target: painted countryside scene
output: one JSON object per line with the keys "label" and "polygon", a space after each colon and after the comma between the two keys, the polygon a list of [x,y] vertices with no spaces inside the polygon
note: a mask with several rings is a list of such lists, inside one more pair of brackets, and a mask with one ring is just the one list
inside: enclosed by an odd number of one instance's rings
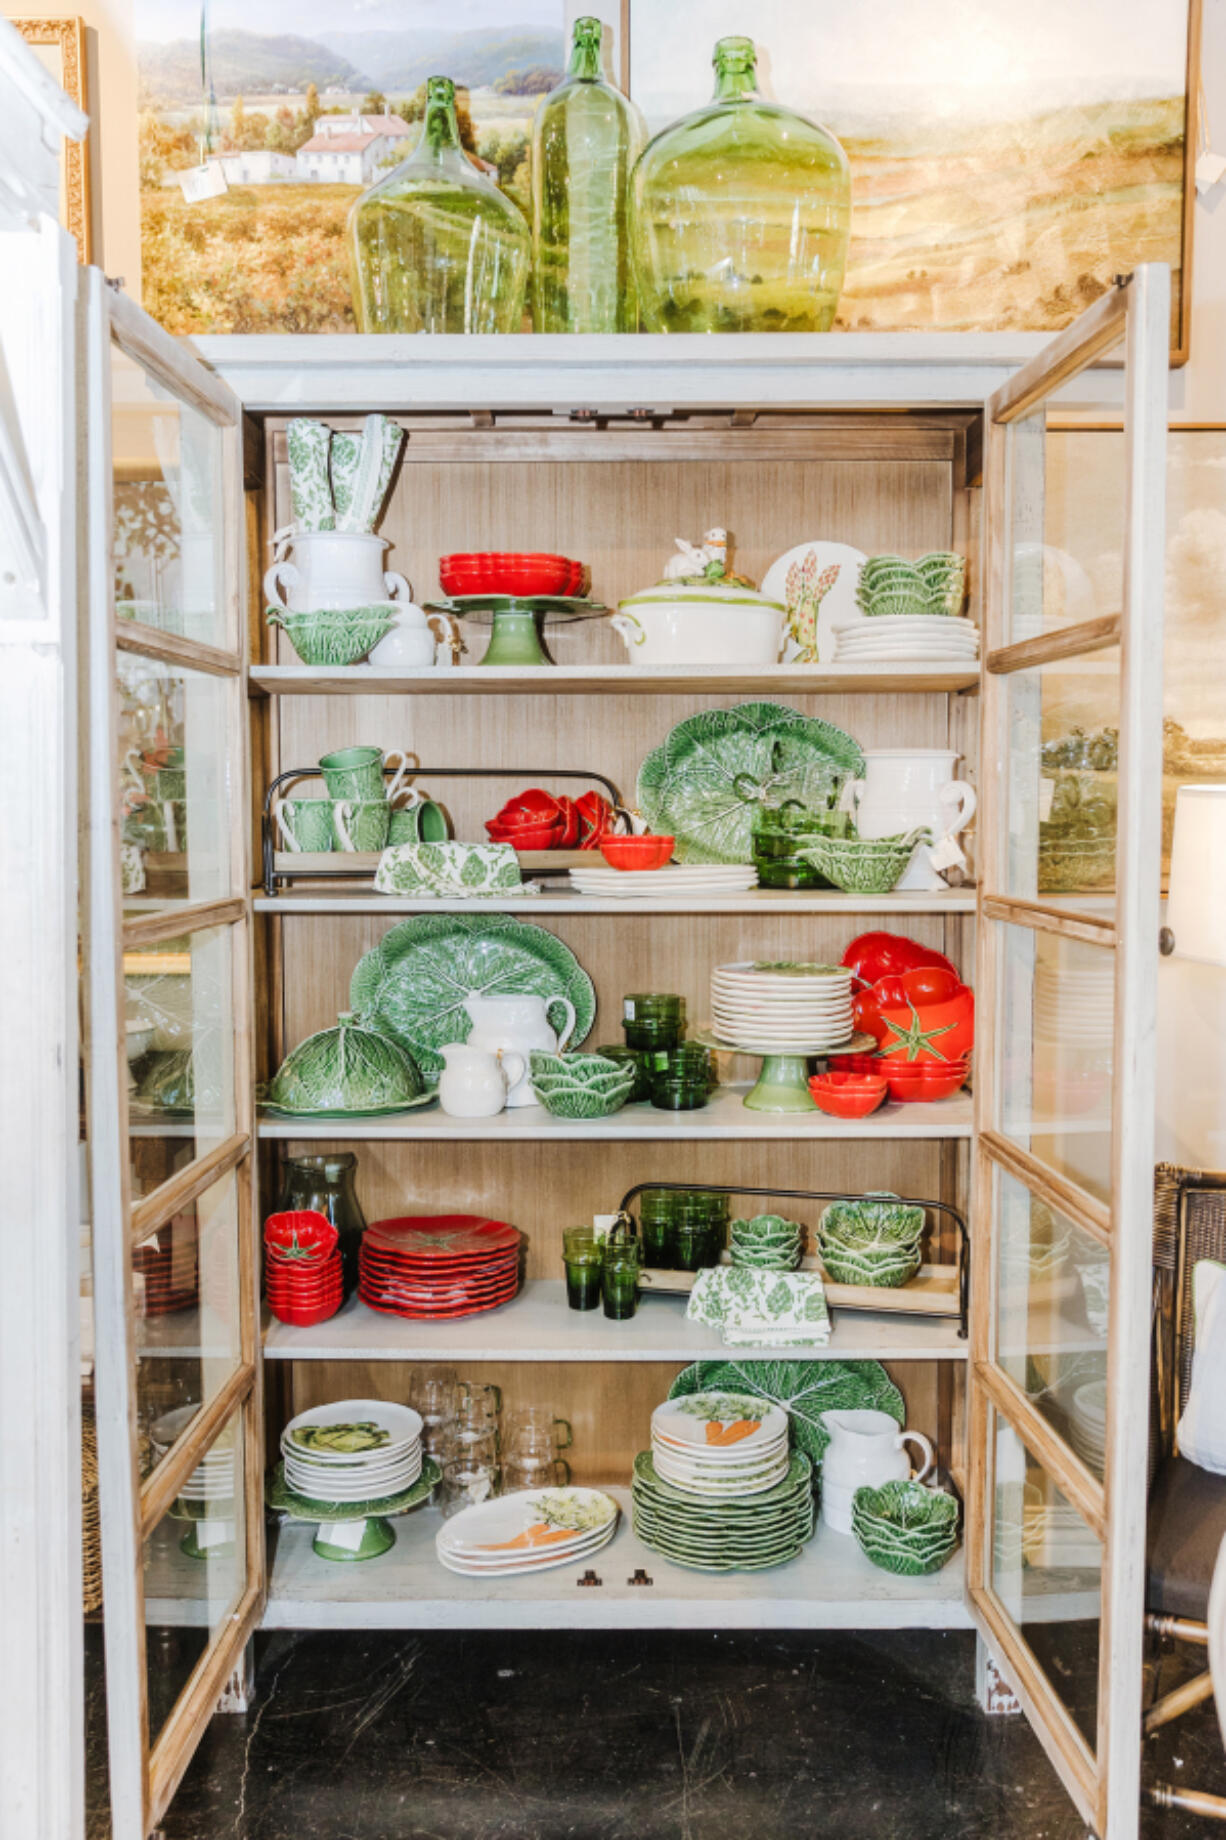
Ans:
{"label": "painted countryside scene", "polygon": [[[316,0],[226,1],[209,9],[203,61],[200,8],[177,0],[138,0],[143,306],[172,333],[353,332],[345,225],[349,208],[365,187],[409,155],[420,133],[427,76],[449,74],[457,82],[461,135],[467,149],[526,211],[529,207],[529,152],[533,114],[540,97],[561,80],[566,54],[561,0],[520,0],[509,10],[490,0],[425,0],[420,5],[374,0],[356,18]],[[181,180],[204,164],[217,195],[188,203]]]}

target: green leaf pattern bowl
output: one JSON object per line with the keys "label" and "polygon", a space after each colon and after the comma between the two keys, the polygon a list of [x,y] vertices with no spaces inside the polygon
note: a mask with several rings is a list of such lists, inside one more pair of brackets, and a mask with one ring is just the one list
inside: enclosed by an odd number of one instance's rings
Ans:
{"label": "green leaf pattern bowl", "polygon": [[349,610],[280,613],[277,609],[268,609],[267,624],[284,627],[295,652],[303,663],[315,667],[345,666],[360,661],[392,629],[392,616],[386,607],[366,607]]}
{"label": "green leaf pattern bowl", "polygon": [[925,1229],[924,1208],[903,1203],[895,1196],[885,1194],[856,1201],[837,1201],[826,1206],[816,1230],[818,1252],[827,1274],[834,1282],[881,1288],[897,1288],[907,1283],[919,1270],[922,1259],[921,1243]]}
{"label": "green leaf pattern bowl", "polygon": [[746,1219],[732,1220],[729,1231],[729,1246],[733,1266],[762,1270],[793,1271],[799,1266],[803,1251],[804,1231],[800,1224],[778,1215],[767,1214]]}
{"label": "green leaf pattern bowl", "polygon": [[863,894],[879,894],[892,891],[903,876],[919,843],[931,841],[931,831],[924,826],[907,833],[883,839],[827,836],[811,838],[795,852],[836,887],[848,892]]}
{"label": "green leaf pattern bowl", "polygon": [[960,1505],[956,1497],[943,1490],[930,1488],[912,1481],[895,1480],[876,1488],[862,1487],[855,1492],[852,1509],[852,1529],[858,1544],[870,1562],[895,1575],[913,1577],[936,1572],[950,1559],[959,1542]]}
{"label": "green leaf pattern bowl", "polygon": [[598,1054],[576,1054],[558,1055],[533,1050],[530,1055],[530,1071],[533,1088],[539,1101],[552,1115],[572,1119],[590,1119],[613,1115],[626,1104],[635,1085],[638,1071],[634,1065],[612,1061]]}
{"label": "green leaf pattern bowl", "polygon": [[346,1011],[334,1027],[314,1033],[289,1052],[267,1090],[267,1103],[285,1113],[315,1115],[329,1113],[341,1115],[399,1110],[427,1098],[425,1081],[413,1057],[390,1037],[359,1024]]}

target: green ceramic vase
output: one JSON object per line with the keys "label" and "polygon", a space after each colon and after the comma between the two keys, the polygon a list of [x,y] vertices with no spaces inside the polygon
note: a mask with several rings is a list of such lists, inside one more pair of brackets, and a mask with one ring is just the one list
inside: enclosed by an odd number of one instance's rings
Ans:
{"label": "green ceramic vase", "polygon": [[445,77],[430,77],[422,136],[414,153],[355,200],[348,221],[355,316],[359,332],[507,333],[521,330],[531,250],[530,228],[518,207],[469,160],[460,143],[453,82]]}
{"label": "green ceramic vase", "polygon": [[758,95],[753,40],[733,36],[715,45],[716,88],[712,102],[659,133],[647,146],[632,176],[630,224],[640,310],[645,330],[657,332],[826,331],[833,324],[842,287],[849,239],[851,200],[849,166],[839,142],[821,126]]}
{"label": "green ceramic vase", "polygon": [[583,16],[575,21],[571,59],[565,80],[544,98],[535,117],[533,136],[533,318],[537,332],[635,332],[638,325],[627,217],[627,198],[631,171],[645,140],[645,128],[637,107],[604,79],[601,54],[602,21]]}

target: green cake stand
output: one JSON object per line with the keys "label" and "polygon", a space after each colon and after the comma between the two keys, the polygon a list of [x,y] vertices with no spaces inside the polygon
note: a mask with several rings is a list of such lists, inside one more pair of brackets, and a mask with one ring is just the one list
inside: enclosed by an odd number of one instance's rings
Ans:
{"label": "green cake stand", "polygon": [[280,1462],[266,1480],[265,1499],[268,1508],[297,1520],[318,1525],[312,1548],[322,1559],[345,1563],[374,1559],[396,1544],[391,1518],[408,1513],[428,1500],[442,1472],[431,1458],[424,1458],[421,1476],[411,1488],[394,1496],[354,1502],[332,1503],[299,1496],[285,1485],[284,1465]]}

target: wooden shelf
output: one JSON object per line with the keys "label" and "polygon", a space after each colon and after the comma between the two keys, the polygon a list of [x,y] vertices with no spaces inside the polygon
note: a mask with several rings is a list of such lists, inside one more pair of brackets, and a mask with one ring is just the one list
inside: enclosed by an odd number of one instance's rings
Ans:
{"label": "wooden shelf", "polygon": [[844,1310],[832,1312],[833,1332],[825,1348],[740,1350],[726,1348],[717,1330],[686,1321],[684,1296],[643,1295],[635,1318],[621,1323],[607,1319],[602,1311],[576,1312],[567,1308],[564,1280],[530,1279],[516,1298],[499,1309],[452,1321],[420,1322],[374,1311],[352,1297],[332,1319],[309,1328],[290,1327],[269,1318],[264,1337],[264,1358],[291,1361],[357,1361],[652,1362],[734,1358],[796,1360],[867,1358],[894,1361],[967,1359],[968,1342],[958,1337],[956,1319]]}
{"label": "wooden shelf", "polygon": [[371,1120],[312,1120],[263,1117],[257,1124],[260,1140],[348,1142],[438,1141],[541,1142],[617,1142],[755,1140],[795,1141],[912,1139],[929,1141],[968,1138],[972,1135],[972,1101],[968,1091],[934,1103],[886,1104],[875,1114],[860,1120],[838,1120],[822,1114],[768,1114],[746,1109],[742,1100],[751,1086],[747,1083],[721,1086],[706,1107],[690,1112],[669,1113],[645,1103],[630,1104],[611,1117],[578,1122],[553,1118],[539,1105],[508,1110],[492,1118],[470,1120],[451,1117],[434,1107]]}
{"label": "wooden shelf", "polygon": [[919,694],[978,691],[980,676],[978,665],[920,664],[875,670],[852,664],[834,664],[818,668],[782,665],[754,667],[694,666],[678,670],[639,668],[623,665],[570,665],[527,667],[473,665],[408,672],[364,666],[321,668],[300,665],[252,665],[248,678],[250,692],[272,696],[507,695],[703,695],[788,694],[792,695]]}
{"label": "wooden shelf", "polygon": [[[311,1551],[315,1528],[306,1524],[282,1524],[271,1539],[269,1598],[263,1621],[264,1628],[728,1628],[840,1628],[967,1627],[960,1552],[939,1573],[919,1579],[897,1578],[869,1564],[851,1537],[834,1534],[821,1523],[799,1559],[765,1572],[710,1574],[679,1567],[644,1546],[631,1529],[629,1489],[611,1488],[624,1513],[616,1537],[591,1560],[519,1578],[474,1578],[451,1573],[438,1562],[434,1542],[442,1517],[431,1505],[394,1522],[396,1545],[380,1558],[356,1566],[322,1561]],[[577,1580],[590,1568],[602,1580],[599,1587],[580,1588]],[[652,1582],[646,1586],[629,1583],[640,1569]]]}
{"label": "wooden shelf", "polygon": [[256,894],[252,903],[256,912],[307,915],[348,915],[454,912],[459,913],[514,913],[530,919],[543,915],[674,915],[735,913],[761,915],[842,915],[877,914],[903,919],[914,914],[965,915],[976,913],[975,888],[950,889],[942,893],[888,893],[877,896],[850,894],[835,890],[797,891],[760,888],[726,896],[702,897],[679,895],[668,898],[602,898],[578,895],[565,879],[544,881],[541,895],[506,899],[434,898],[379,894],[367,886],[316,885],[289,889],[272,897]]}

